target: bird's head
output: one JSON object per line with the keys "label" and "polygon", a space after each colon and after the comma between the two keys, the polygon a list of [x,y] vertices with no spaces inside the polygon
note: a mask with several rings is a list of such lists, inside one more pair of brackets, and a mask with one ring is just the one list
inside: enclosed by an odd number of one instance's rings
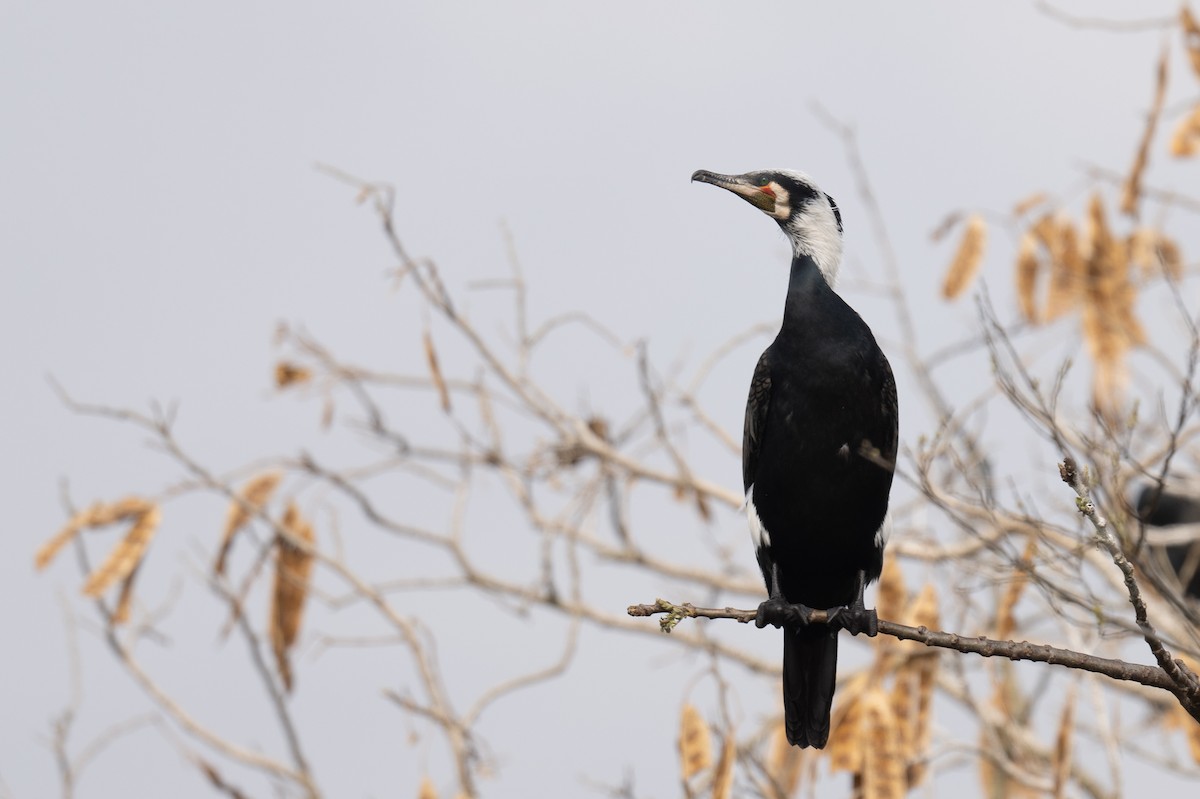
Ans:
{"label": "bird's head", "polygon": [[834,285],[842,253],[842,223],[839,209],[832,197],[820,190],[808,175],[793,170],[773,170],[755,171],[740,175],[723,175],[699,169],[692,174],[692,179],[724,188],[738,195],[777,221],[789,239],[795,256],[807,255],[812,258],[830,286]]}

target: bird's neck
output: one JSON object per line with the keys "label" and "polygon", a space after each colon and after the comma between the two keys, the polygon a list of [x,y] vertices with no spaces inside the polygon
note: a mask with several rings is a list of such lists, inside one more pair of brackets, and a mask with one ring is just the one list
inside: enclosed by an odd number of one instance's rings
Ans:
{"label": "bird's neck", "polygon": [[780,223],[791,244],[794,259],[808,258],[812,260],[831,288],[835,286],[840,264],[843,244],[840,228],[835,226],[835,221],[831,211],[826,210],[827,219],[814,218],[818,211],[810,210]]}
{"label": "bird's neck", "polygon": [[792,261],[783,320],[783,329],[802,328],[811,323],[813,314],[825,307],[829,298],[835,296],[833,291],[816,262],[810,255],[801,254],[795,256]]}

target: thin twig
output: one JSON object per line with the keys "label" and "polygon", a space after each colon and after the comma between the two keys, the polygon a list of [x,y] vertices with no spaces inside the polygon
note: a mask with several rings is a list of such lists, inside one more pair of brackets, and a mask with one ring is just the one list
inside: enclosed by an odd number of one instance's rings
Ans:
{"label": "thin twig", "polygon": [[1200,680],[1182,661],[1174,659],[1148,617],[1147,608],[1136,579],[1133,566],[1126,557],[1116,537],[1109,528],[1107,519],[1100,514],[1090,495],[1090,488],[1087,480],[1070,457],[1065,457],[1060,466],[1061,479],[1076,492],[1078,509],[1092,524],[1096,532],[1098,542],[1106,549],[1123,576],[1130,603],[1134,608],[1136,622],[1159,666],[1162,674],[1170,680],[1169,686],[1154,685],[1166,688],[1178,696],[1183,707],[1200,722]]}

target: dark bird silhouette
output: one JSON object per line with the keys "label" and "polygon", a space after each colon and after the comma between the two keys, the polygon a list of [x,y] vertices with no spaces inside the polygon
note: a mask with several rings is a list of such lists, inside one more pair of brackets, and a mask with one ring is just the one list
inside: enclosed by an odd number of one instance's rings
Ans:
{"label": "dark bird silhouette", "polygon": [[[735,193],[777,221],[791,243],[793,255],[781,329],[771,345],[762,354],[753,373],[745,417],[743,456],[745,506],[757,558],[770,598],[759,607],[758,625],[784,626],[783,687],[786,736],[794,746],[822,748],[827,743],[835,684],[838,628],[875,634],[875,611],[866,611],[862,594],[867,584],[880,576],[886,534],[883,530],[898,443],[898,405],[892,370],[865,321],[832,290],[842,254],[842,222],[837,204],[804,174],[791,171],[759,171],[730,177],[700,170],[691,177]],[[830,610],[832,624],[807,623],[809,609]]]}
{"label": "dark bird silhouette", "polygon": [[[1138,519],[1147,526],[1163,528],[1200,524],[1200,499],[1192,495],[1164,490],[1154,485],[1145,485],[1140,490],[1136,501],[1135,510]],[[1163,552],[1185,595],[1200,600],[1200,540],[1170,542],[1155,548]]]}

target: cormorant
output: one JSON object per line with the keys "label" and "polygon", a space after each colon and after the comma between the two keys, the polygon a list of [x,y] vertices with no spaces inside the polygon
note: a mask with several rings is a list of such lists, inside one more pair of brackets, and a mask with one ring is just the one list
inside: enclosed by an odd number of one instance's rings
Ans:
{"label": "cormorant", "polygon": [[[1142,487],[1137,498],[1135,509],[1137,518],[1146,525],[1159,528],[1183,525],[1195,525],[1200,523],[1200,499],[1186,494],[1161,489],[1154,485],[1147,484]],[[1180,582],[1184,595],[1196,599],[1200,599],[1200,540],[1187,543],[1170,543],[1161,546],[1171,568]]]}
{"label": "cormorant", "polygon": [[[875,612],[864,609],[863,588],[880,575],[886,534],[883,528],[898,446],[898,410],[894,376],[868,325],[833,289],[842,253],[842,219],[837,204],[806,175],[793,171],[758,171],[732,177],[699,170],[691,178],[732,191],[777,221],[790,241],[793,255],[781,329],[771,345],[762,353],[753,374],[745,416],[743,448],[744,508],[770,599],[759,606],[757,625],[784,626],[783,689],[786,736],[794,746],[822,748],[827,743],[836,677],[837,629],[875,634]],[[830,610],[831,624],[808,624],[809,609]]]}

